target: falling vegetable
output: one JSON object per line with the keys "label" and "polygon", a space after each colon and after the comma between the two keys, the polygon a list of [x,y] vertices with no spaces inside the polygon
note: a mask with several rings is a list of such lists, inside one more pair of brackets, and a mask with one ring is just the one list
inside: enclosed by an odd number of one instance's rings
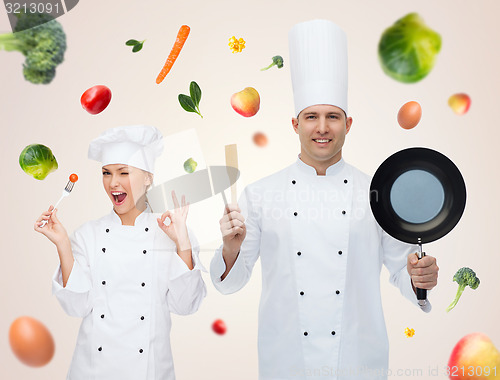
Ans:
{"label": "falling vegetable", "polygon": [[132,52],[137,52],[141,50],[145,41],[146,40],[140,41],[138,41],[134,39],[127,40],[125,44],[128,46],[133,46]]}
{"label": "falling vegetable", "polygon": [[179,102],[182,108],[188,112],[195,112],[203,118],[201,114],[199,109],[199,105],[201,98],[201,90],[196,82],[192,81],[190,84],[190,96],[182,94],[179,94],[178,97]]}
{"label": "falling vegetable", "polygon": [[19,157],[19,163],[23,171],[38,180],[42,180],[46,178],[46,176],[58,168],[58,163],[52,152],[48,147],[41,144],[31,144],[24,148]]}
{"label": "falling vegetable", "polygon": [[225,323],[222,319],[218,319],[214,321],[212,325],[212,329],[215,333],[219,335],[223,335],[226,333],[227,329],[227,327]]}
{"label": "falling vegetable", "polygon": [[408,326],[405,330],[405,335],[409,338],[414,336],[415,332],[416,331],[412,328],[408,328]]}
{"label": "falling vegetable", "polygon": [[272,67],[276,65],[278,69],[283,67],[283,59],[281,56],[277,55],[272,57],[272,63],[268,66],[264,68],[261,69],[261,71],[263,71],[267,70]]}
{"label": "falling vegetable", "polygon": [[441,36],[436,32],[426,26],[422,18],[416,13],[411,13],[397,21],[394,25],[386,29],[383,33],[378,46],[378,51],[380,62],[385,73],[392,78],[403,83],[411,83],[419,81],[429,74],[434,66],[437,56],[441,48]]}
{"label": "falling vegetable", "polygon": [[233,53],[237,53],[242,51],[245,47],[245,40],[242,38],[236,39],[235,35],[234,37],[233,35],[230,39],[229,37],[229,44],[228,44],[232,52]]}
{"label": "falling vegetable", "polygon": [[179,30],[177,36],[176,40],[166,61],[161,71],[156,79],[156,83],[159,84],[162,82],[171,69],[177,58],[190,32],[190,27],[186,25],[182,25]]}
{"label": "falling vegetable", "polygon": [[48,84],[53,80],[56,74],[56,67],[63,62],[66,49],[66,36],[61,24],[48,14],[32,13],[18,13],[16,16],[18,20],[13,33],[9,33],[0,35],[0,50],[11,51],[20,51],[26,58],[23,67],[23,74],[25,79],[30,82],[36,84]]}
{"label": "falling vegetable", "polygon": [[112,95],[111,91],[107,86],[101,85],[97,85],[88,89],[82,94],[81,99],[81,104],[84,109],[89,113],[93,115],[98,114],[104,110],[109,104],[111,100]]}
{"label": "falling vegetable", "polygon": [[71,182],[76,183],[78,181],[78,177],[77,174],[74,173],[70,175],[69,180]]}
{"label": "falling vegetable", "polygon": [[192,158],[190,158],[184,162],[183,167],[184,165],[184,170],[188,173],[192,173],[196,170],[197,164],[197,162]]}
{"label": "falling vegetable", "polygon": [[454,300],[448,307],[446,310],[448,312],[454,308],[459,300],[463,292],[467,286],[474,290],[479,286],[480,282],[479,278],[477,277],[475,272],[471,269],[467,267],[462,267],[454,274],[453,281],[457,282],[459,285],[456,296]]}

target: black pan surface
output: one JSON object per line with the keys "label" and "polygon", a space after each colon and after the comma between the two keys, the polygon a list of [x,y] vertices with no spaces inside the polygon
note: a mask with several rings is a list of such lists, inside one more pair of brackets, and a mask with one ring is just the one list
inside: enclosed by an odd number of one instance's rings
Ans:
{"label": "black pan surface", "polygon": [[377,170],[372,180],[370,190],[370,205],[375,218],[383,230],[398,240],[415,244],[432,242],[442,237],[452,230],[461,218],[465,207],[466,199],[466,187],[461,173],[452,161],[439,152],[426,148],[407,148],[394,154],[385,160]]}

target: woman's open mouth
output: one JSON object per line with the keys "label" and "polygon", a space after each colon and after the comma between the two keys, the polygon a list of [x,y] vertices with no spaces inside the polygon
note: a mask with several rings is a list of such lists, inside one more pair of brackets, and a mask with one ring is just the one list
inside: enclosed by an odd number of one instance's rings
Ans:
{"label": "woman's open mouth", "polygon": [[123,192],[111,192],[112,196],[114,197],[114,201],[115,205],[120,205],[124,203],[125,199],[127,196],[127,194]]}

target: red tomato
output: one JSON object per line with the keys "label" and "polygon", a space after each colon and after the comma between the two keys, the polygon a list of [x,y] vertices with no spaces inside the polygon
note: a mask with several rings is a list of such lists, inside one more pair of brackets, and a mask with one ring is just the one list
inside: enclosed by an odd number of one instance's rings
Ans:
{"label": "red tomato", "polygon": [[78,181],[78,177],[77,175],[73,173],[74,174],[71,174],[69,178],[70,182],[73,182],[74,183]]}
{"label": "red tomato", "polygon": [[86,90],[83,94],[81,98],[81,103],[84,109],[91,114],[98,114],[104,110],[107,107],[111,100],[111,90],[107,87],[103,85],[96,85]]}
{"label": "red tomato", "polygon": [[226,325],[224,321],[220,319],[218,319],[213,322],[212,327],[213,331],[218,334],[221,335],[225,334],[227,329]]}

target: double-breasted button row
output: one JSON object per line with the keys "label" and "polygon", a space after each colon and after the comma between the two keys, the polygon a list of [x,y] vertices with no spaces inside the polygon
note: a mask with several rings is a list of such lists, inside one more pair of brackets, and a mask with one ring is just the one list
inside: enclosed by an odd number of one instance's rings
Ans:
{"label": "double-breasted button row", "polygon": [[[346,215],[347,212],[344,210],[343,209],[341,213],[344,215]],[[296,211],[292,214],[295,216],[299,215],[298,214],[298,212]]]}
{"label": "double-breasted button row", "polygon": [[[307,331],[306,330],[303,334],[304,336],[308,336],[309,335]],[[335,335],[337,333],[335,331],[331,331],[331,335]]]}
{"label": "double-breasted button row", "polygon": [[[106,248],[102,248],[102,252],[105,253],[106,252]],[[148,253],[146,252],[148,251],[144,249],[142,252],[144,254]]]}
{"label": "double-breasted button row", "polygon": [[[145,351],[142,349],[143,348],[139,349],[139,353],[141,353],[141,354]],[[102,350],[102,346],[101,346],[97,349],[100,353]]]}
{"label": "double-breasted button row", "polygon": [[[109,233],[110,231],[109,227],[108,229],[107,227],[105,230],[106,233]],[[145,232],[148,232],[149,230],[149,229],[147,226],[145,229]]]}
{"label": "double-breasted button row", "polygon": [[[102,285],[106,285],[106,281],[104,279],[101,283]],[[145,287],[146,284],[143,282],[141,284],[142,287]]]}
{"label": "double-breasted button row", "polygon": [[[301,291],[298,293],[302,296],[305,294],[304,291]],[[335,293],[338,295],[340,294],[340,291],[338,290],[337,289]]]}
{"label": "double-breasted button row", "polygon": [[[301,256],[302,254],[301,250],[300,252],[299,250],[297,253],[297,256]],[[338,252],[338,255],[342,255],[343,253],[340,249]]]}

